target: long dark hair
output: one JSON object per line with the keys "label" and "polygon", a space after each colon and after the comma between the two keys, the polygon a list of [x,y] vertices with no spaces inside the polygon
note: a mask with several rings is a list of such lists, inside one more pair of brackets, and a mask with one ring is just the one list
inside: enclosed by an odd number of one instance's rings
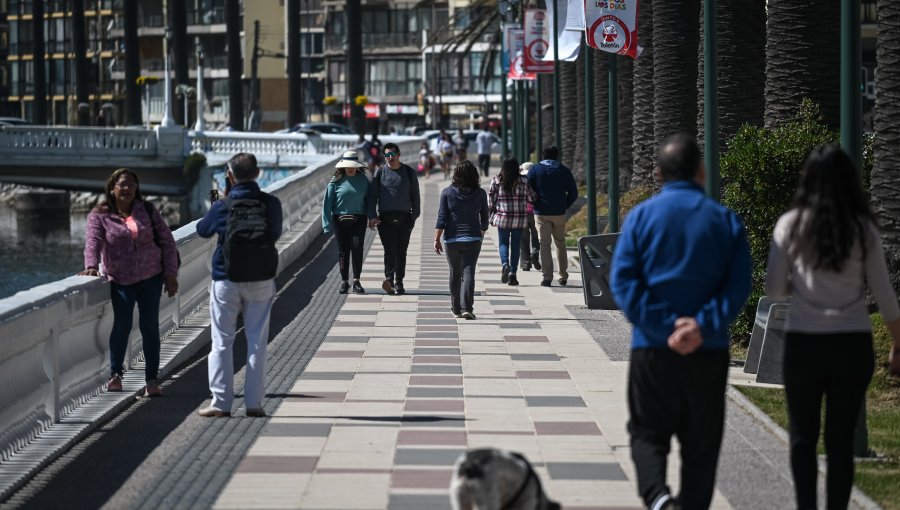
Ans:
{"label": "long dark hair", "polygon": [[139,200],[143,201],[144,199],[140,192],[139,180],[137,174],[133,171],[127,168],[118,168],[107,179],[105,187],[105,199],[96,207],[103,212],[119,212],[114,195],[113,190],[119,178],[124,174],[130,175],[133,179],[135,184],[134,200]]}
{"label": "long dark hair", "polygon": [[509,193],[513,192],[520,177],[520,167],[516,157],[508,157],[502,164],[499,174],[499,181],[503,190]]}
{"label": "long dark hair", "polygon": [[823,268],[835,271],[841,271],[855,244],[858,240],[865,256],[865,230],[874,219],[862,190],[859,176],[849,156],[838,146],[827,145],[814,149],[807,155],[792,206],[797,212],[797,217],[792,225],[789,237],[799,257],[814,268]]}
{"label": "long dark hair", "polygon": [[469,160],[463,160],[457,164],[452,177],[451,186],[455,187],[461,191],[470,191],[480,187],[480,180],[478,171],[474,164]]}

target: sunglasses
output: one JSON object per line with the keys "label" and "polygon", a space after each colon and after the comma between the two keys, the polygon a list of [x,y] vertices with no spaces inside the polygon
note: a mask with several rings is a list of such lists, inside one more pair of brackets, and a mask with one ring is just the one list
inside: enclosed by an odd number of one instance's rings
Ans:
{"label": "sunglasses", "polygon": [[386,152],[384,153],[385,157],[394,157],[398,156],[398,153],[396,152]]}

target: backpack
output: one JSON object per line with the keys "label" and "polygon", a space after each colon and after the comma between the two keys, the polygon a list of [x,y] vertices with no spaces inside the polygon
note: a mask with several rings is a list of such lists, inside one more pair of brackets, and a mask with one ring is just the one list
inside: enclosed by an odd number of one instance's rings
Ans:
{"label": "backpack", "polygon": [[278,255],[273,234],[266,216],[266,205],[258,198],[235,199],[231,197],[224,197],[222,201],[229,213],[222,245],[226,277],[230,280],[236,282],[264,281],[275,277],[278,266]]}

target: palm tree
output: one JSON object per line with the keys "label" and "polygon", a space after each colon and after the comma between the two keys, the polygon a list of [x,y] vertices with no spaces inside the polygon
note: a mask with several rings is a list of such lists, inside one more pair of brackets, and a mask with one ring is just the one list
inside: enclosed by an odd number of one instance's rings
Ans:
{"label": "palm tree", "polygon": [[[571,98],[577,98],[577,74],[575,62],[559,62],[560,100],[560,128],[562,139],[555,142],[561,153],[561,160],[574,170],[573,163],[578,160],[583,160],[582,153],[576,152],[576,134],[580,126],[579,119],[579,113],[583,114],[583,107]],[[580,85],[583,89],[583,79]]]}
{"label": "palm tree", "polygon": [[85,31],[84,4],[83,0],[72,0],[72,38],[74,57],[75,86],[76,104],[78,105],[77,124],[84,126],[90,125],[90,119],[89,110],[81,107],[82,103],[87,106],[89,98],[88,92],[89,88],[88,77],[89,70],[86,55],[86,35]]}
{"label": "palm tree", "polygon": [[225,9],[227,32],[228,60],[228,70],[229,76],[228,80],[229,98],[229,123],[232,129],[239,131],[244,130],[243,115],[243,105],[242,66],[240,8],[239,0],[226,0]]}
{"label": "palm tree", "polygon": [[[168,0],[168,10],[169,24],[172,28],[172,44],[170,51],[173,57],[174,76],[173,87],[180,85],[189,85],[188,57],[190,51],[187,34],[187,17],[185,0]],[[184,118],[184,101],[174,101],[173,106],[173,115],[176,121],[180,123]]]}
{"label": "palm tree", "polygon": [[45,61],[44,14],[44,2],[33,2],[33,21],[32,25],[33,37],[33,68],[34,86],[33,117],[32,122],[36,124],[44,125],[48,124],[47,97],[47,83]]}
{"label": "palm tree", "polygon": [[653,184],[653,165],[656,142],[653,118],[654,104],[654,86],[653,9],[653,1],[645,1],[640,6],[638,17],[639,43],[643,48],[643,52],[633,65],[633,101],[632,118],[633,148],[631,186],[649,186]]}
{"label": "palm tree", "polygon": [[653,0],[653,21],[654,41],[666,43],[654,46],[654,108],[655,140],[658,144],[665,136],[678,132],[694,133],[696,129],[697,110],[696,105],[697,55],[696,49],[699,41],[700,0],[683,0],[676,2],[669,0]]}
{"label": "palm tree", "polygon": [[585,45],[583,50],[593,52],[593,89],[592,93],[594,97],[593,104],[594,108],[593,115],[593,131],[595,180],[598,192],[605,192],[609,175],[608,128],[608,117],[609,113],[608,102],[609,93],[608,88],[608,74],[609,70],[608,59],[608,54]]}
{"label": "palm tree", "polygon": [[138,34],[138,2],[124,2],[123,7],[124,38],[125,52],[125,83],[126,99],[125,116],[127,125],[142,125],[141,98],[141,90],[137,83],[140,73],[140,52]]}
{"label": "palm tree", "polygon": [[[765,103],[764,99],[765,77],[765,40],[757,35],[764,32],[766,23],[765,0],[734,0],[719,5],[716,13],[717,35],[717,71],[719,142],[719,153],[726,151],[728,142],[744,124],[762,126]],[[702,139],[704,132],[704,93],[703,89],[704,69],[704,47],[701,35],[698,56],[698,139]],[[704,23],[701,17],[701,34]]]}
{"label": "palm tree", "polygon": [[574,142],[573,152],[567,152],[568,164],[577,182],[581,183],[585,182],[585,167],[584,163],[585,145],[585,136],[584,129],[586,113],[584,109],[585,91],[584,86],[585,60],[585,52],[591,48],[586,47],[582,36],[579,54],[575,64],[574,86],[575,94],[563,96],[561,97],[574,98],[574,102],[570,98],[565,102],[574,103],[567,107],[575,109],[575,125],[573,130],[562,129],[562,135],[565,139],[572,138]]}
{"label": "palm tree", "polygon": [[900,119],[900,50],[900,2],[880,1],[877,5],[878,32],[877,39],[877,53],[878,73],[876,77],[878,91],[875,110],[875,126],[876,134],[874,148],[875,162],[871,177],[871,200],[881,231],[882,239],[894,288],[900,287]]}
{"label": "palm tree", "polygon": [[632,180],[633,164],[633,94],[634,90],[633,77],[635,61],[626,57],[618,57],[618,112],[619,164],[619,184],[621,192],[629,189]]}
{"label": "palm tree", "polygon": [[840,60],[840,2],[831,0],[768,1],[768,16],[766,28],[766,41],[765,125],[770,128],[794,119],[803,98],[808,98],[819,105],[829,127],[836,130],[839,126],[840,84],[839,80],[840,68],[837,64]]}

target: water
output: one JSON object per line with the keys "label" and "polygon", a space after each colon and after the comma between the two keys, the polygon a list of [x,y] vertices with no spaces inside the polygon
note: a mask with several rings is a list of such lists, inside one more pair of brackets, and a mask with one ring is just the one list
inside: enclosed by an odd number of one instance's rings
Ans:
{"label": "water", "polygon": [[[38,210],[34,213],[19,211],[7,204],[0,203],[0,300],[21,291],[71,276],[83,269],[83,254],[87,212],[75,213],[70,215],[49,213],[45,210]],[[301,169],[263,169],[258,181],[263,188],[277,181],[292,175]],[[221,191],[225,188],[225,173],[223,168],[214,170],[213,177]]]}

